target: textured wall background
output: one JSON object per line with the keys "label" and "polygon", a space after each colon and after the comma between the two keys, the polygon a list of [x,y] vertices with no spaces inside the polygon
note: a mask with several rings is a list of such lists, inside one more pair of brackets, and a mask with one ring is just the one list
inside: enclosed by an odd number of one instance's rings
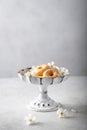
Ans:
{"label": "textured wall background", "polygon": [[87,29],[86,28],[87,17],[86,16],[86,0],[0,0],[0,77],[14,76],[18,75],[16,73],[19,69],[33,65],[44,63],[46,63],[50,61],[55,61],[56,64],[60,66],[64,66],[70,69],[71,73],[71,75],[85,75],[87,74],[87,70],[86,68],[87,64],[86,59],[86,49],[87,51],[86,40],[87,42],[86,33]]}

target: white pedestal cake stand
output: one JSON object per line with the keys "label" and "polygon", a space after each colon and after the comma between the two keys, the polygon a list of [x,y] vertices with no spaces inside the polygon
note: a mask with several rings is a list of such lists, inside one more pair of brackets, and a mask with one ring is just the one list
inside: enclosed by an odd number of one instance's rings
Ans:
{"label": "white pedestal cake stand", "polygon": [[60,104],[56,102],[48,96],[47,91],[48,86],[60,83],[64,81],[64,80],[68,78],[69,74],[66,74],[66,75],[55,78],[41,78],[33,77],[29,77],[22,73],[21,72],[26,70],[28,71],[31,69],[29,68],[25,69],[23,69],[18,72],[18,76],[19,76],[21,80],[26,81],[27,81],[32,84],[38,85],[39,89],[39,95],[35,100],[30,103],[29,108],[33,110],[41,112],[45,112],[57,110]]}

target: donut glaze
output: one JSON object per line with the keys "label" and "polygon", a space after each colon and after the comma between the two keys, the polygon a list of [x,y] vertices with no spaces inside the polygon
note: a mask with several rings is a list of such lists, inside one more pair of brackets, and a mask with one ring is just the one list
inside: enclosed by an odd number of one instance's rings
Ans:
{"label": "donut glaze", "polygon": [[43,73],[43,77],[50,78],[54,78],[59,76],[59,72],[57,68],[52,68],[47,70]]}
{"label": "donut glaze", "polygon": [[48,65],[42,64],[44,65],[37,66],[36,68],[37,72],[36,70],[35,75],[37,77],[41,77],[42,78],[43,77],[43,73],[50,68]]}

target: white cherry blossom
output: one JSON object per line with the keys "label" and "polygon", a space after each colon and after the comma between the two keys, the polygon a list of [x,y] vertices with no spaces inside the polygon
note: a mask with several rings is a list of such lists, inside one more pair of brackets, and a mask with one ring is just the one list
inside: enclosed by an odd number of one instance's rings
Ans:
{"label": "white cherry blossom", "polygon": [[67,115],[67,110],[62,108],[60,108],[57,110],[57,114],[59,118],[66,117]]}
{"label": "white cherry blossom", "polygon": [[36,121],[36,117],[31,114],[30,114],[24,118],[26,119],[25,120],[27,125],[31,125],[35,123]]}

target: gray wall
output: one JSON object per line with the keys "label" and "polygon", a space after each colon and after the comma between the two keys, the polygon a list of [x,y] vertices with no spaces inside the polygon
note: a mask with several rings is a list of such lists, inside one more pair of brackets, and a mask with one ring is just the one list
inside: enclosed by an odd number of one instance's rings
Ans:
{"label": "gray wall", "polygon": [[64,66],[70,69],[71,75],[85,75],[87,74],[87,70],[86,68],[87,64],[86,59],[86,49],[87,51],[86,44],[87,39],[86,36],[86,17],[86,0],[0,0],[0,77],[14,76],[18,75],[15,73],[22,68],[43,63],[46,63],[50,61],[55,61],[55,63],[59,66]]}

